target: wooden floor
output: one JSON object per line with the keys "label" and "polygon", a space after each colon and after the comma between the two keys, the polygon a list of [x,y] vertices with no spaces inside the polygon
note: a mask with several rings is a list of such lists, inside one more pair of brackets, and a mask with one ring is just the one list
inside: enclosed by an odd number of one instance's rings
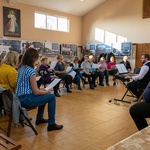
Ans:
{"label": "wooden floor", "polygon": [[[120,102],[120,105],[115,105],[113,99],[116,98],[121,98],[125,91],[125,87],[118,81],[117,85],[113,87],[113,82],[110,82],[110,86],[101,87],[99,86],[93,90],[89,89],[88,85],[80,92],[75,85],[72,90],[73,92],[70,94],[65,93],[62,88],[63,93],[62,97],[56,99],[57,103],[56,114],[56,124],[63,124],[64,126],[63,130],[47,132],[47,124],[44,124],[36,126],[35,125],[36,110],[30,111],[29,114],[32,118],[32,122],[38,131],[37,137],[29,127],[22,127],[21,125],[17,128],[12,127],[11,138],[17,142],[22,145],[22,150],[103,150],[138,131],[132,120],[129,114],[129,109],[132,104],[124,103]],[[7,120],[6,118],[0,120],[0,125],[6,126]],[[131,97],[126,97],[126,100],[132,101],[135,98]],[[47,118],[47,109],[45,109],[45,118]],[[109,102],[110,99],[113,102]]]}

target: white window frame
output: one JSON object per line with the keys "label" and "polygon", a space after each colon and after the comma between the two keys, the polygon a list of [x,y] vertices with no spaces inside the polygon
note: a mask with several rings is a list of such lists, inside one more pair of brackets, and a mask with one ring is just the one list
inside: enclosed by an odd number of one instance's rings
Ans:
{"label": "white window frame", "polygon": [[[69,19],[66,17],[59,16],[53,15],[48,14],[39,12],[35,12],[34,14],[34,18],[35,22],[34,20],[34,27],[37,28],[42,29],[53,30],[63,32],[69,32]],[[39,26],[35,24],[36,22],[35,18],[36,20],[35,16],[37,15],[35,14],[44,15],[45,15],[46,19],[45,24],[45,28],[43,27],[39,27],[41,26],[38,27]],[[47,16],[50,16],[58,18],[57,19],[57,24],[56,22],[57,26],[57,27],[52,29],[48,27],[47,20]],[[67,23],[64,24],[66,24],[65,28],[67,28],[63,30],[63,28],[59,27],[59,21],[58,23],[59,18],[62,19],[66,19]]]}

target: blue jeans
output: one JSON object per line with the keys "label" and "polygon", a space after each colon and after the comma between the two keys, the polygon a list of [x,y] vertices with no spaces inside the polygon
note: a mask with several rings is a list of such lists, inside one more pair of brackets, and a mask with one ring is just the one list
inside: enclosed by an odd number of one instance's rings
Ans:
{"label": "blue jeans", "polygon": [[37,95],[31,94],[19,96],[18,97],[21,103],[21,106],[27,108],[36,107],[37,105],[38,109],[37,118],[35,119],[39,120],[43,119],[44,111],[44,109],[47,102],[48,104],[48,124],[56,123],[55,122],[55,113],[56,103],[55,96],[53,94],[49,93],[50,94],[41,95]]}
{"label": "blue jeans", "polygon": [[103,84],[104,76],[106,80],[106,84],[110,83],[109,82],[109,75],[107,70],[103,71],[105,72],[101,72],[100,79],[100,84]]}
{"label": "blue jeans", "polygon": [[76,74],[77,84],[80,85],[80,79],[83,79],[83,77],[81,73],[82,72],[76,72]]}

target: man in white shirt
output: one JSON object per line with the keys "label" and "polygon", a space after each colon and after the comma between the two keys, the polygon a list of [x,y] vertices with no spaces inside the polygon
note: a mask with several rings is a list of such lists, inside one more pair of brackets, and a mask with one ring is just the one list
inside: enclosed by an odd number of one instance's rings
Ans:
{"label": "man in white shirt", "polygon": [[125,77],[128,78],[132,78],[133,80],[133,81],[128,83],[127,85],[127,89],[131,91],[136,97],[137,98],[133,101],[135,102],[137,101],[141,94],[141,91],[138,89],[142,89],[146,88],[146,87],[150,80],[150,56],[147,54],[143,54],[141,58],[141,60],[143,64],[143,66],[142,66],[140,71],[138,75],[130,77],[130,76]]}

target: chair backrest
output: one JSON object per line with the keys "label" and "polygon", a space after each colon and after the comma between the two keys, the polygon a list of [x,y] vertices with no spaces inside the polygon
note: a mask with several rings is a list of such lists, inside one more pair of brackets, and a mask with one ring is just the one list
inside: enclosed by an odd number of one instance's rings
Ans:
{"label": "chair backrest", "polygon": [[139,74],[141,68],[139,67],[135,67],[134,69],[134,73],[137,74]]}

